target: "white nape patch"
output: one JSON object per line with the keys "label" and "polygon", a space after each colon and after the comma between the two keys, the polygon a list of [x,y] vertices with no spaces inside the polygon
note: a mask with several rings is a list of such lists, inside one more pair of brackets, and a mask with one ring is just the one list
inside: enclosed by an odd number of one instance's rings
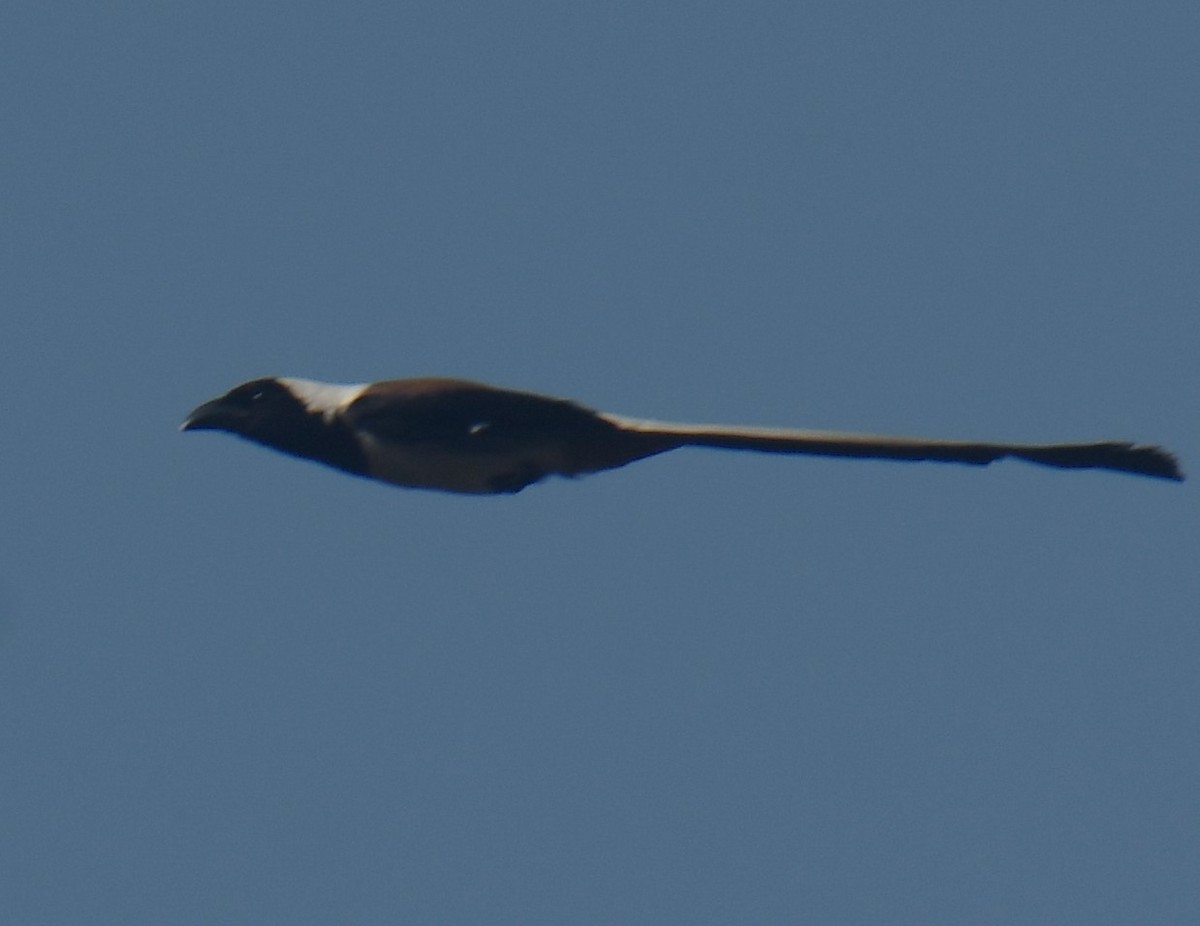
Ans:
{"label": "white nape patch", "polygon": [[324,418],[329,418],[358,398],[370,384],[333,384],[297,378],[280,378],[276,379],[296,396],[312,412],[321,414]]}

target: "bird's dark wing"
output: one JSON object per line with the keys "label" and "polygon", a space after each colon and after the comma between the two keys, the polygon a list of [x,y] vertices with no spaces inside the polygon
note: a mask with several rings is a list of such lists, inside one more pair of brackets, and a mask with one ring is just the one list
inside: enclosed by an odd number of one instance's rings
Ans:
{"label": "bird's dark wing", "polygon": [[415,379],[375,383],[343,412],[348,424],[388,444],[436,444],[463,451],[491,451],[514,442],[528,443],[549,440],[573,442],[601,440],[621,433],[618,427],[590,410],[569,401],[534,394],[491,387],[466,381],[441,379]]}

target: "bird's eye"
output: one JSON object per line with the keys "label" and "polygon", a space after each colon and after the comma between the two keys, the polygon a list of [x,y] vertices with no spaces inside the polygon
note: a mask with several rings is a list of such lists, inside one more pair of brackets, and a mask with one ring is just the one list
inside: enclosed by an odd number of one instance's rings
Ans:
{"label": "bird's eye", "polygon": [[260,388],[246,389],[233,392],[229,397],[230,402],[235,404],[240,407],[248,410],[261,403],[267,398],[267,390]]}

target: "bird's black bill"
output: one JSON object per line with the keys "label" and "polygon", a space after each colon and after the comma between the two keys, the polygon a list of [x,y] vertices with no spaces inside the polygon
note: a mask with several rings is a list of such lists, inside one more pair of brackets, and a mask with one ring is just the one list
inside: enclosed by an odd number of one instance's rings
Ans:
{"label": "bird's black bill", "polygon": [[210,429],[215,430],[237,430],[247,417],[245,410],[230,406],[224,399],[220,398],[204,403],[191,412],[180,427],[181,431]]}

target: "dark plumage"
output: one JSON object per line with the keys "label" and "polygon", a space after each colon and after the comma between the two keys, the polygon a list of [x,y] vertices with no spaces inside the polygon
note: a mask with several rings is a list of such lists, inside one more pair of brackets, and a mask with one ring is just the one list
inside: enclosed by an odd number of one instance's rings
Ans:
{"label": "dark plumage", "polygon": [[984,465],[1007,456],[1061,469],[1095,468],[1179,481],[1184,478],[1174,457],[1162,448],[1117,441],[1074,444],[1013,444],[933,440],[827,432],[654,422],[594,411],[566,400],[452,379],[406,379],[359,385],[337,385],[290,378],[263,378],[246,383],[192,411],[182,430],[220,429],[292,455],[312,459],[352,474],[404,486],[474,494],[513,493],[550,475],[576,476],[616,467],[686,445],[761,452],[958,463]]}

